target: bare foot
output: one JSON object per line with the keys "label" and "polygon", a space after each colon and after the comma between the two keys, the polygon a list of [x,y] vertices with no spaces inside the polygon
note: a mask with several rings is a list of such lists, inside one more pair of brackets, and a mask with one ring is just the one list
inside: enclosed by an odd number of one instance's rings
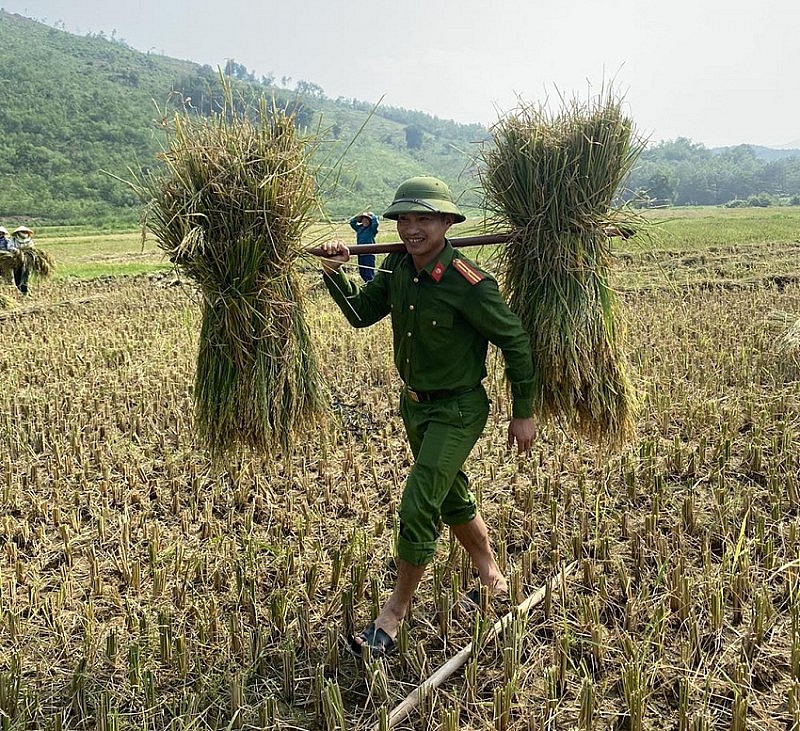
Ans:
{"label": "bare foot", "polygon": [[490,597],[507,597],[509,593],[508,584],[506,579],[501,573],[487,578],[485,581],[483,577],[480,577],[480,583],[488,587]]}

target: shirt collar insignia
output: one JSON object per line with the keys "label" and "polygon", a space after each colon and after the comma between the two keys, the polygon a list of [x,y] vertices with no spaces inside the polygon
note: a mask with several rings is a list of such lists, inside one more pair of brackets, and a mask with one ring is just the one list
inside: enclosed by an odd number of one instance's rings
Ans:
{"label": "shirt collar insignia", "polygon": [[435,263],[431,262],[425,269],[433,281],[437,283],[441,280],[445,271],[452,261],[454,257],[454,250],[448,239],[446,239],[444,248]]}

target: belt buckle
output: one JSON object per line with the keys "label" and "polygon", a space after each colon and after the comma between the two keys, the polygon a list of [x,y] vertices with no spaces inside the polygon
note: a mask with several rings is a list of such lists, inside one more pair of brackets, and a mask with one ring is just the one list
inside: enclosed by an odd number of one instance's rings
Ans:
{"label": "belt buckle", "polygon": [[409,399],[416,403],[420,403],[422,401],[421,400],[418,394],[414,391],[408,388],[406,388],[406,392]]}

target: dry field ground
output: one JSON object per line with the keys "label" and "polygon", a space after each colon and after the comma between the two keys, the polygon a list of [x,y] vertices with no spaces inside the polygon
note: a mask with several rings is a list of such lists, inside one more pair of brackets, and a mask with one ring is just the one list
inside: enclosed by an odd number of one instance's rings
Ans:
{"label": "dry field ground", "polygon": [[446,533],[400,637],[399,653],[362,667],[344,652],[343,636],[370,621],[392,584],[391,550],[398,502],[410,459],[396,409],[397,389],[387,323],[359,333],[349,328],[309,270],[308,312],[331,391],[330,419],[318,429],[299,434],[291,460],[255,456],[215,471],[193,441],[191,393],[199,314],[195,293],[165,273],[126,278],[60,279],[35,285],[32,296],[0,314],[0,457],[3,475],[0,520],[0,729],[376,729],[390,708],[473,638],[482,649],[398,727],[409,729],[562,729],[789,730],[800,722],[800,354],[783,335],[800,314],[798,236],[768,242],[691,245],[677,240],[657,251],[627,251],[616,270],[632,370],[642,398],[637,439],[623,454],[605,455],[548,426],[530,457],[505,452],[506,398],[494,358],[488,385],[495,405],[489,425],[467,465],[503,565],[522,599],[574,561],[578,564],[527,617],[518,617],[502,637],[483,643],[491,618],[458,615],[454,599],[474,580],[469,565]]}

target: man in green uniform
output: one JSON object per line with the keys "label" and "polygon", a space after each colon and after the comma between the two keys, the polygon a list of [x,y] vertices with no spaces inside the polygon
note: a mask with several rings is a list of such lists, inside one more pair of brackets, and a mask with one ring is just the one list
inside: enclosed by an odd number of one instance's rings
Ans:
{"label": "man in green uniform", "polygon": [[497,564],[484,523],[462,466],[486,425],[490,404],[482,384],[489,341],[501,349],[513,400],[507,445],[517,444],[519,452],[528,451],[537,431],[532,417],[533,367],[528,334],[500,295],[496,280],[452,247],[445,237],[450,227],[465,220],[452,199],[449,188],[437,178],[419,177],[402,182],[384,216],[397,221],[397,230],[407,252],[390,254],[371,281],[361,285],[338,270],[350,257],[345,242],[336,240],[322,244],[324,283],[351,325],[364,328],[391,314],[394,362],[404,384],[400,400],[400,410],[415,460],[409,473],[399,509],[400,527],[396,548],[398,573],[395,588],[373,623],[351,641],[351,650],[359,656],[366,646],[375,658],[392,650],[397,631],[428,563],[433,559],[441,520],[447,525],[469,554],[482,582],[494,596],[507,594],[507,583]]}

